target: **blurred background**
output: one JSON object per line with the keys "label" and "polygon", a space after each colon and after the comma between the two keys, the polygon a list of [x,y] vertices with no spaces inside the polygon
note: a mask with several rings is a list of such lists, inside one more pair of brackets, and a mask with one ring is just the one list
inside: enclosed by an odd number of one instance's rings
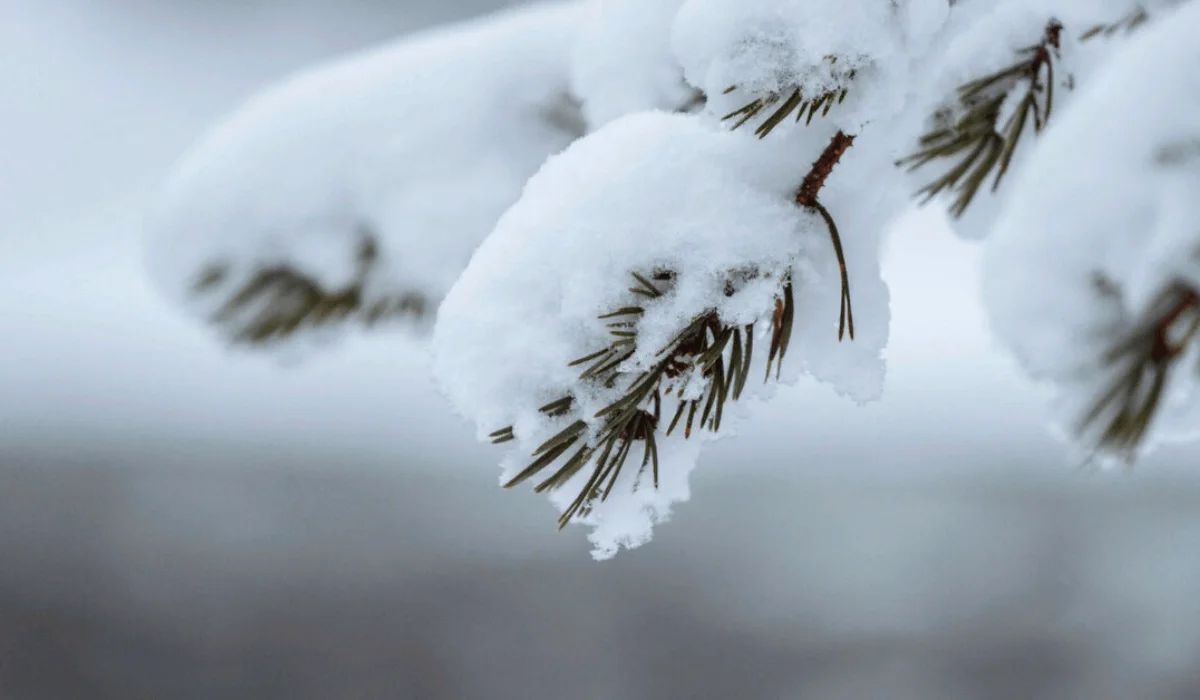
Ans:
{"label": "blurred background", "polygon": [[580,530],[556,533],[551,505],[531,493],[498,490],[497,456],[451,413],[428,382],[424,349],[398,336],[375,332],[295,367],[229,352],[147,289],[140,260],[140,219],[174,160],[210,124],[269,82],[321,58],[494,8],[499,0],[4,0],[0,5],[0,700],[200,698],[374,699],[951,698],[1199,698],[1200,687],[1200,450],[1165,449],[1128,474],[1095,474],[1072,467],[1042,425],[1042,396],[990,342],[975,297],[977,250],[952,240],[936,215],[915,212],[892,231],[886,265],[895,308],[887,397],[865,408],[839,401],[826,387],[803,383],[754,408],[739,435],[707,451],[693,480],[693,496],[646,546],[597,565]]}

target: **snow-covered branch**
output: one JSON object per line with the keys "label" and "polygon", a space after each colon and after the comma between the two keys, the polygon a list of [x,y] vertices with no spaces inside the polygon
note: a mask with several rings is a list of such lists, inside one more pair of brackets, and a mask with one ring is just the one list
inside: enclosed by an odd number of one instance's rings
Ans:
{"label": "snow-covered branch", "polygon": [[584,10],[581,3],[551,3],[512,10],[444,29],[433,30],[304,71],[263,92],[206,135],[175,171],[149,223],[151,275],[171,298],[214,325],[232,343],[276,347],[336,337],[340,325],[398,320],[427,333],[438,305],[479,243],[548,155],[562,149],[584,130],[569,88],[568,60]]}
{"label": "snow-covered branch", "polygon": [[997,335],[1037,380],[1052,381],[1062,394],[1060,423],[1075,443],[1100,454],[1131,455],[1158,438],[1200,428],[1200,408],[1190,392],[1200,351],[1200,211],[1200,87],[1197,83],[1200,2],[1173,0],[581,0],[534,5],[414,38],[310,72],[268,92],[208,138],[177,172],[154,222],[157,278],[237,342],[273,342],[334,320],[437,316],[431,342],[436,380],[482,439],[505,445],[502,482],[548,493],[561,519],[590,524],[597,557],[640,544],[688,493],[688,477],[703,443],[745,418],[747,398],[768,399],[774,385],[808,376],[859,403],[882,394],[890,299],[879,266],[881,232],[915,200],[945,208],[960,235],[985,242],[986,302]]}

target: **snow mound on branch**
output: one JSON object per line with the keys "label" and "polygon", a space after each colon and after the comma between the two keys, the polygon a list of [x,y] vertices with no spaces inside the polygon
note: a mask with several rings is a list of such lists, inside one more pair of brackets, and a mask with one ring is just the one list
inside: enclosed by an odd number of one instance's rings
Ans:
{"label": "snow mound on branch", "polygon": [[902,108],[911,58],[922,53],[924,43],[937,29],[945,14],[945,0],[910,0],[900,5],[874,0],[831,2],[824,0],[687,0],[676,18],[671,41],[689,82],[705,90],[714,113],[726,114],[755,98],[773,94],[786,96],[797,88],[810,99],[849,87],[846,104],[834,110],[828,118],[849,133],[858,133],[864,124],[886,117]]}
{"label": "snow mound on branch", "polygon": [[[1051,125],[1019,178],[1012,183],[1010,202],[985,248],[983,275],[984,298],[994,332],[1034,378],[1056,385],[1055,420],[1065,432],[1072,432],[1087,404],[1101,392],[1110,373],[1103,370],[1102,357],[1117,339],[1146,314],[1153,299],[1174,280],[1200,290],[1200,71],[1200,3],[1193,2],[1145,27],[1079,94],[1074,104]],[[1195,358],[1183,358],[1169,379],[1168,396],[1150,437],[1159,440],[1193,436],[1200,421],[1200,395],[1193,390]],[[1097,287],[1097,278],[1107,280],[1108,294]]]}
{"label": "snow mound on branch", "polygon": [[[579,418],[597,428],[596,412],[621,397],[626,385],[608,387],[581,382],[572,361],[596,352],[611,341],[601,315],[642,300],[647,308],[637,326],[637,350],[624,366],[631,373],[647,368],[661,349],[694,318],[712,308],[730,325],[770,319],[784,271],[793,270],[797,326],[784,369],[787,382],[808,362],[832,367],[814,354],[831,350],[831,343],[803,344],[800,320],[810,315],[825,321],[819,331],[835,340],[840,284],[829,235],[819,217],[792,204],[797,177],[793,154],[746,146],[753,142],[688,115],[645,112],[618,119],[554,157],[530,180],[520,201],[499,220],[441,306],[433,340],[435,376],[455,407],[477,426],[481,438],[503,426],[514,425],[516,446],[503,461],[504,482],[521,470],[538,444]],[[698,454],[697,438],[663,437],[660,424],[658,443],[662,477],[658,489],[638,480],[636,464],[623,469],[612,496],[581,519],[594,527],[591,537],[598,559],[647,541],[653,524],[669,517],[671,504],[688,498],[687,478]],[[647,303],[629,292],[632,271],[648,276],[658,269],[676,273],[665,295]],[[590,465],[550,496],[561,511],[573,500],[592,470]],[[731,271],[757,269],[763,276],[728,296],[725,285]],[[567,395],[576,400],[568,416],[549,419],[537,409]],[[847,384],[858,382],[854,369],[843,367]],[[754,347],[761,356],[768,344],[761,336]],[[759,356],[753,367],[763,373],[766,357]],[[886,318],[886,288],[881,300]]]}
{"label": "snow mound on branch", "polygon": [[571,66],[571,85],[573,93],[581,100],[585,117],[593,129],[625,115],[639,111],[658,109],[672,111],[684,108],[697,98],[696,91],[684,81],[682,70],[672,52],[670,44],[670,26],[683,0],[601,0],[594,3],[576,45]]}
{"label": "snow mound on branch", "polygon": [[[149,265],[152,278],[169,298],[204,319],[259,270],[277,268],[294,271],[329,292],[353,283],[363,241],[374,243],[377,257],[361,283],[362,303],[416,294],[433,310],[501,213],[518,198],[523,185],[550,153],[560,151],[583,131],[569,100],[567,64],[584,5],[550,2],[498,13],[447,28],[425,32],[303,72],[265,91],[211,131],[177,167],[149,221]],[[194,294],[193,285],[212,266],[225,267],[220,294]]]}

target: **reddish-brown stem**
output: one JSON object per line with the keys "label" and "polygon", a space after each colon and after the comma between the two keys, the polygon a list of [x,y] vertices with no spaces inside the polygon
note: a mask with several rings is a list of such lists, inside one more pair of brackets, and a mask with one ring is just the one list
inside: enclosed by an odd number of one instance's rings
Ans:
{"label": "reddish-brown stem", "polygon": [[1194,290],[1186,289],[1180,293],[1179,299],[1167,314],[1157,323],[1156,336],[1156,343],[1151,355],[1157,360],[1174,358],[1184,351],[1183,347],[1172,345],[1168,336],[1172,327],[1177,323],[1184,314],[1193,309],[1200,303],[1200,298]]}
{"label": "reddish-brown stem", "polygon": [[795,198],[796,203],[805,207],[813,207],[818,202],[817,198],[827,179],[843,155],[854,142],[855,136],[845,134],[843,131],[839,131],[833,137],[821,155],[813,164],[808,174],[797,191]]}
{"label": "reddish-brown stem", "polygon": [[1028,68],[1030,76],[1035,77],[1041,73],[1042,68],[1050,63],[1052,58],[1051,49],[1057,54],[1061,46],[1061,35],[1064,25],[1053,19],[1046,27],[1044,37],[1041,43],[1029,49],[1033,55]]}
{"label": "reddish-brown stem", "polygon": [[819,195],[826,181],[844,154],[854,142],[855,136],[847,134],[839,130],[833,137],[818,159],[814,163],[799,188],[795,196],[795,203],[821,216],[828,228],[839,266],[842,286],[841,307],[838,336],[840,341],[848,330],[851,341],[855,339],[848,273],[843,248],[838,230],[832,216],[819,200]]}

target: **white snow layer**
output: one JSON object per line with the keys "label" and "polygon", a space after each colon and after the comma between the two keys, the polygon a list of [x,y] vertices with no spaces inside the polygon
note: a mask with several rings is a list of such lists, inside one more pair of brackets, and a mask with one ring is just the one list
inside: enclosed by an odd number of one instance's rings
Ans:
{"label": "white snow layer", "polygon": [[568,96],[568,58],[584,7],[579,2],[549,3],[511,10],[446,28],[418,34],[299,74],[263,92],[212,131],[185,158],[173,174],[149,222],[149,268],[156,283],[172,300],[205,318],[222,296],[194,297],[190,292],[202,270],[213,264],[231,265],[227,289],[237,289],[255,270],[280,265],[312,277],[329,292],[349,285],[362,236],[375,237],[380,257],[363,284],[364,303],[408,293],[420,294],[435,308],[479,243],[548,155],[565,147],[582,130]]}
{"label": "white snow layer", "polygon": [[[1170,283],[1178,281],[1200,290],[1200,42],[1200,2],[1190,2],[1140,31],[1077,96],[1076,102],[1051,125],[1021,176],[1012,185],[1008,205],[985,249],[982,286],[993,332],[1014,352],[1032,378],[1053,383],[1059,392],[1054,418],[1061,431],[1072,434],[1088,402],[1094,399],[1112,373],[1102,367],[1102,356],[1143,317],[1153,299]],[[1182,358],[1168,381],[1167,400],[1151,435],[1158,440],[1193,436],[1200,421],[1200,395],[1194,392],[1195,358]],[[1099,274],[1111,284],[1110,294],[1102,294],[1094,283]]]}

